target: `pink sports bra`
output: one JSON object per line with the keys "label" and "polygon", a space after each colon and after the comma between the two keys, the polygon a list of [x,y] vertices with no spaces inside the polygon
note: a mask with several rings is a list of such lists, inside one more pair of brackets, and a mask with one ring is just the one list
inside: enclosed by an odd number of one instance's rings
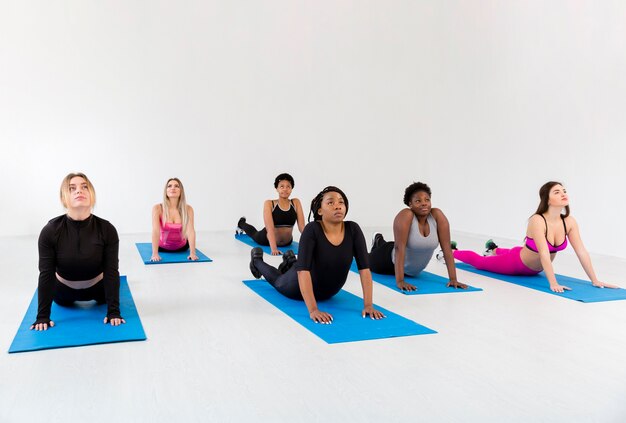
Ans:
{"label": "pink sports bra", "polygon": [[[567,230],[564,217],[561,215],[562,220],[566,235],[564,241],[560,245],[556,246],[553,245],[546,240],[550,253],[555,253],[563,250],[567,247],[568,243],[567,238]],[[529,237],[525,237],[525,246],[534,252],[538,252],[537,246],[534,240]],[[543,218],[546,225],[546,229],[545,233],[547,239],[547,232],[548,228],[547,226],[547,222],[544,216],[540,215]]]}
{"label": "pink sports bra", "polygon": [[175,250],[181,248],[186,244],[186,240],[182,233],[182,224],[172,223],[166,223],[161,226],[159,245],[161,247],[168,250]]}

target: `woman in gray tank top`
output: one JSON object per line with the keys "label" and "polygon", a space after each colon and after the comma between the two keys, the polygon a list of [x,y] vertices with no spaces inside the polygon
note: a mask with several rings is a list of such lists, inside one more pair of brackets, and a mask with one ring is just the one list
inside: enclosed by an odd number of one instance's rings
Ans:
{"label": "woman in gray tank top", "polygon": [[404,196],[404,203],[409,207],[402,210],[396,215],[393,226],[395,242],[386,242],[380,233],[374,234],[370,256],[370,267],[372,272],[383,274],[395,274],[397,288],[408,291],[415,291],[417,287],[404,281],[404,275],[417,276],[424,270],[431,258],[436,248],[441,245],[446,262],[449,278],[448,287],[467,289],[467,285],[458,281],[451,247],[449,223],[443,212],[439,209],[431,207],[431,191],[427,184],[416,182],[406,188]]}

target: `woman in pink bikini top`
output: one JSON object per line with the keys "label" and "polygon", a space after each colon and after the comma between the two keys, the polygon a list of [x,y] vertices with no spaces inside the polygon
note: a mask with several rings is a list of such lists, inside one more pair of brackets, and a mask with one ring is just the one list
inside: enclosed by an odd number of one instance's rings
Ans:
{"label": "woman in pink bikini top", "polygon": [[184,188],[181,181],[177,178],[170,178],[166,183],[164,190],[163,202],[155,205],[152,210],[152,252],[151,261],[160,261],[159,252],[176,252],[189,250],[188,260],[198,260],[195,243],[194,215],[193,208],[186,203]]}
{"label": "woman in pink bikini top", "polygon": [[552,262],[557,252],[565,249],[569,242],[575,251],[583,268],[594,286],[601,288],[617,288],[617,286],[604,283],[599,281],[596,276],[588,253],[581,239],[577,223],[570,214],[568,197],[565,188],[558,182],[551,181],[543,185],[539,191],[540,203],[536,212],[529,220],[524,246],[520,246],[509,249],[499,248],[494,244],[489,248],[495,255],[481,256],[472,251],[458,250],[453,252],[454,258],[482,270],[511,275],[532,275],[543,271],[549,283],[551,290],[555,292],[563,292],[572,288],[558,284],[553,268]]}

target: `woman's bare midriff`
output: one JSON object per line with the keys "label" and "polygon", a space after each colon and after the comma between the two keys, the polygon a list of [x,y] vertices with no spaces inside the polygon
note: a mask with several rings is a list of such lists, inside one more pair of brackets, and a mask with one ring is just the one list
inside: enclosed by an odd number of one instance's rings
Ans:
{"label": "woman's bare midriff", "polygon": [[[542,271],[543,269],[540,258],[539,254],[529,249],[528,247],[524,246],[520,253],[520,257],[524,265],[531,269],[538,271]],[[557,253],[550,253],[550,260],[553,261]]]}
{"label": "woman's bare midriff", "polygon": [[293,227],[281,227],[279,228],[275,228],[274,231],[277,246],[282,246],[290,244],[292,242],[293,232]]}

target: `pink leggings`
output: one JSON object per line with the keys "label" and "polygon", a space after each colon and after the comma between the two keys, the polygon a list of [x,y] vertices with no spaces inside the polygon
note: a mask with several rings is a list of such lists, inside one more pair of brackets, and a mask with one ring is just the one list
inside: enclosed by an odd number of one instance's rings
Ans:
{"label": "pink leggings", "polygon": [[519,246],[510,249],[500,248],[495,249],[496,256],[482,256],[472,251],[464,250],[454,250],[453,255],[455,259],[468,264],[480,270],[484,270],[496,273],[508,275],[534,275],[540,272],[529,268],[522,262],[520,252],[523,247]]}

